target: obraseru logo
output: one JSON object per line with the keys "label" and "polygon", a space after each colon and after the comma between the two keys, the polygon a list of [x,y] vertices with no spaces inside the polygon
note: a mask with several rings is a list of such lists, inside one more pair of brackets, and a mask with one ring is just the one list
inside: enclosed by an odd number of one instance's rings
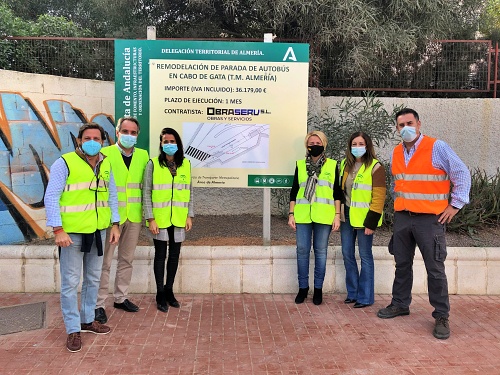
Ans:
{"label": "obraseru logo", "polygon": [[248,109],[238,108],[234,109],[228,108],[221,108],[207,107],[207,115],[211,116],[216,115],[224,115],[245,116],[251,115],[258,116],[260,113],[260,109]]}

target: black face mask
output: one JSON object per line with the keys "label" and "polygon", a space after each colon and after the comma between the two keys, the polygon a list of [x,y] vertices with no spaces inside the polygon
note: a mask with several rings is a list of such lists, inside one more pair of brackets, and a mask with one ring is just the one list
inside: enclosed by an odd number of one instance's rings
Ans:
{"label": "black face mask", "polygon": [[320,155],[324,152],[324,146],[314,145],[312,146],[308,146],[307,149],[309,151],[309,155],[313,156],[311,157],[316,157]]}

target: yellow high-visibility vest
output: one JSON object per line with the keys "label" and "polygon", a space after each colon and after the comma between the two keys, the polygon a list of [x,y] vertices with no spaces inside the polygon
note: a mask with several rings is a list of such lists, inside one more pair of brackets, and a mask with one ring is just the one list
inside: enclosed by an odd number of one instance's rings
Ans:
{"label": "yellow high-visibility vest", "polygon": [[335,181],[335,176],[337,161],[327,158],[322,167],[316,186],[316,192],[312,202],[309,202],[304,196],[306,183],[308,178],[305,159],[297,161],[298,177],[299,188],[296,199],[296,203],[294,209],[294,216],[296,223],[300,224],[313,222],[323,224],[332,225],[334,220],[336,211],[333,197],[333,193]]}
{"label": "yellow high-visibility vest", "polygon": [[62,155],[67,165],[69,173],[64,190],[59,201],[61,213],[62,225],[65,232],[70,233],[93,233],[97,230],[101,230],[107,228],[111,225],[111,211],[108,204],[109,194],[109,185],[111,169],[109,161],[105,157],[100,164],[98,176],[95,175],[92,167],[75,152],[72,152]]}
{"label": "yellow high-visibility vest", "polygon": [[179,227],[185,227],[188,214],[188,205],[190,200],[191,178],[191,168],[189,160],[185,158],[181,166],[177,168],[175,177],[172,176],[168,168],[160,166],[158,161],[158,157],[152,159],[153,165],[152,205],[153,215],[156,222],[159,228],[166,228],[172,225]]}
{"label": "yellow high-visibility vest", "polygon": [[[367,169],[363,163],[353,181],[351,192],[351,204],[349,210],[350,223],[352,227],[359,228],[364,227],[364,222],[369,210],[370,204],[372,200],[373,183],[372,182],[372,173],[374,166],[379,162],[375,158]],[[340,175],[343,176],[345,167],[346,160],[344,159],[341,163],[341,168]],[[382,225],[383,217],[383,212],[377,225],[378,227]]]}
{"label": "yellow high-visibility vest", "polygon": [[120,217],[120,224],[123,224],[127,219],[131,222],[138,223],[142,221],[143,214],[142,209],[142,185],[144,170],[149,159],[149,156],[146,150],[135,148],[131,160],[129,168],[127,168],[123,160],[122,153],[115,144],[102,149],[101,152],[105,155],[107,155],[112,168],[113,174],[117,189],[118,203],[118,209]]}

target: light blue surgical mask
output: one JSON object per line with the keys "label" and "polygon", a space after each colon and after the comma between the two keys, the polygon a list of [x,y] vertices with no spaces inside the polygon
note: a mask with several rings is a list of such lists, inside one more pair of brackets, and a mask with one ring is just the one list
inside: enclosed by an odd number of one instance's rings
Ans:
{"label": "light blue surgical mask", "polygon": [[83,143],[82,144],[81,148],[86,155],[90,156],[94,156],[98,154],[102,147],[100,143],[93,140],[90,140]]}
{"label": "light blue surgical mask", "polygon": [[400,130],[400,134],[404,142],[410,142],[414,141],[417,135],[416,132],[416,127],[406,126],[402,129]]}
{"label": "light blue surgical mask", "polygon": [[364,146],[360,146],[362,147],[351,147],[351,152],[355,158],[361,158],[366,152],[366,147]]}
{"label": "light blue surgical mask", "polygon": [[127,149],[132,148],[137,142],[137,136],[135,136],[127,134],[120,134],[119,141],[122,146]]}
{"label": "light blue surgical mask", "polygon": [[176,153],[178,149],[177,144],[172,144],[168,143],[170,144],[164,144],[162,147],[163,150],[167,155],[172,156]]}

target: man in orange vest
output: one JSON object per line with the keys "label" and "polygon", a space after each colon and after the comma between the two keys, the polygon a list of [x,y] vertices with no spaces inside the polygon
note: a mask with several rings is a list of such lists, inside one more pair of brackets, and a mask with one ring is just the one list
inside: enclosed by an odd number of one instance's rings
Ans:
{"label": "man in orange vest", "polygon": [[[450,335],[449,323],[448,319],[450,310],[448,288],[444,262],[447,255],[445,235],[445,227],[465,204],[469,203],[469,195],[471,179],[469,170],[453,150],[445,142],[420,134],[421,123],[417,112],[409,108],[404,108],[396,114],[396,127],[403,140],[393,151],[391,163],[391,170],[394,182],[394,212],[393,235],[389,244],[389,252],[394,255],[396,265],[391,304],[377,312],[378,317],[385,319],[409,314],[413,276],[412,268],[416,244],[419,248],[427,270],[429,300],[434,309],[432,315],[435,319],[434,338],[447,339]],[[450,195],[450,179],[453,186]]]}

